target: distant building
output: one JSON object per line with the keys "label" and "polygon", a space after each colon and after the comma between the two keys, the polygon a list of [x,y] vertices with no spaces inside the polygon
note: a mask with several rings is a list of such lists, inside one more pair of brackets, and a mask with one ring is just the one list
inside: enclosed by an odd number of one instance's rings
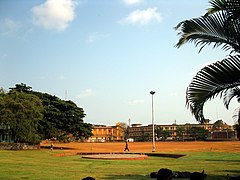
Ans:
{"label": "distant building", "polygon": [[[237,133],[232,126],[228,125],[220,119],[213,124],[208,121],[204,124],[192,124],[188,123],[184,124],[176,124],[176,123],[168,125],[154,125],[155,129],[156,140],[161,140],[161,136],[159,139],[157,136],[157,131],[159,130],[164,131],[168,131],[169,135],[167,140],[193,140],[194,138],[191,131],[192,128],[202,128],[206,130],[207,134],[207,140],[237,140]],[[120,141],[124,141],[124,132],[121,128],[119,122],[114,126],[98,125],[94,125],[92,131],[93,135],[86,141],[91,142],[97,142]],[[142,124],[132,124],[128,129],[128,138],[134,141],[152,141],[152,125],[142,126]]]}
{"label": "distant building", "polygon": [[98,125],[94,125],[92,130],[93,136],[92,136],[87,140],[90,142],[98,142],[115,141],[122,141],[123,139],[123,131],[119,124],[117,122],[116,126],[112,126]]}
{"label": "distant building", "polygon": [[[198,128],[200,127],[208,131],[207,138],[209,140],[236,140],[237,138],[237,133],[232,126],[228,125],[224,122],[221,120],[219,120],[212,124],[207,121],[207,123],[203,124],[192,124],[188,123],[184,124],[176,124],[176,123],[169,125],[154,125],[156,134],[159,129],[162,131],[168,131],[170,135],[169,135],[168,139],[175,140],[181,140],[179,139],[185,140],[189,139],[187,140],[193,139],[192,132],[189,130],[194,127]],[[129,138],[135,139],[133,140],[136,141],[145,141],[149,140],[151,141],[153,133],[152,124],[151,125],[143,126],[140,124],[132,124],[132,125],[129,129]],[[157,136],[156,135],[156,140],[158,140]],[[181,132],[181,136],[179,135]]]}
{"label": "distant building", "polygon": [[219,121],[216,121],[213,125],[211,133],[211,139],[235,139],[237,138],[237,134],[236,131],[234,131],[233,127],[232,127],[228,125],[224,122],[221,120],[217,120]]}

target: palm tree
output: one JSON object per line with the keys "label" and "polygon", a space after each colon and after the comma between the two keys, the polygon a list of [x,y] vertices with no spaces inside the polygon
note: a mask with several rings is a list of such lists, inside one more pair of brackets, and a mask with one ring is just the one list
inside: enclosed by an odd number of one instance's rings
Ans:
{"label": "palm tree", "polygon": [[175,29],[177,30],[180,38],[175,47],[179,47],[188,42],[193,42],[195,45],[200,47],[199,53],[206,45],[212,44],[214,48],[220,47],[224,50],[229,50],[230,52],[229,57],[205,67],[197,73],[188,87],[186,93],[186,104],[195,117],[197,121],[204,123],[205,119],[203,113],[203,107],[206,101],[210,100],[219,95],[222,98],[227,109],[232,98],[237,97],[240,101],[240,91],[238,87],[240,84],[240,16],[240,0],[210,0],[209,2],[211,6],[207,11],[207,13],[201,17],[183,21],[178,24]]}

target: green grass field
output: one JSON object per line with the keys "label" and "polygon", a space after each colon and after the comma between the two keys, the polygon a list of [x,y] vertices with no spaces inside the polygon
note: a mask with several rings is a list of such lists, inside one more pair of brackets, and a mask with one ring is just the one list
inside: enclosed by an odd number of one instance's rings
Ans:
{"label": "green grass field", "polygon": [[240,153],[229,153],[203,152],[185,153],[187,156],[178,159],[159,157],[149,157],[145,160],[95,160],[83,159],[80,155],[57,157],[52,155],[64,152],[60,150],[48,151],[50,150],[29,150],[27,151],[0,151],[0,157],[1,161],[0,166],[0,179],[8,180],[9,179],[74,179],[78,180],[87,176],[91,176],[97,179],[122,179],[124,180],[129,179],[144,180],[151,179],[149,176],[150,172],[158,171],[161,168],[168,168],[174,171],[201,171],[204,169],[207,174],[207,180],[226,179],[226,174],[235,175],[240,174]]}

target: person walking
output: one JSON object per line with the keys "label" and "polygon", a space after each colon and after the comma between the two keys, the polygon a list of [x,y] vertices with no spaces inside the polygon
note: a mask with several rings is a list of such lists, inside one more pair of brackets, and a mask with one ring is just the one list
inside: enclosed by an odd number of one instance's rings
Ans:
{"label": "person walking", "polygon": [[51,152],[52,151],[54,146],[53,142],[51,142],[50,147]]}
{"label": "person walking", "polygon": [[127,151],[129,151],[128,145],[128,141],[126,139],[126,143],[125,147],[124,152]]}

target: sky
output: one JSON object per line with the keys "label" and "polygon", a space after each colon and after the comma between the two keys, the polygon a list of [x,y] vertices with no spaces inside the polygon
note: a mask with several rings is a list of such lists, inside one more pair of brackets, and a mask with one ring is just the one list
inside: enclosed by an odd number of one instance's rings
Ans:
{"label": "sky", "polygon": [[[153,95],[154,124],[171,124],[175,122],[178,124],[197,123],[192,115],[185,105],[185,93],[188,85],[199,70],[208,64],[225,58],[228,53],[218,49],[214,49],[210,46],[206,47],[199,53],[194,44],[187,44],[180,48],[175,47],[179,37],[174,27],[181,21],[203,15],[209,6],[208,0],[110,0],[0,0],[0,87],[6,90],[21,83],[31,86],[33,90],[54,95],[64,100],[72,100],[87,113],[83,121],[94,124],[114,125],[118,122],[137,123],[147,125],[152,123],[152,95],[148,92],[153,91],[157,92]],[[236,99],[232,100],[229,110],[224,107],[221,99],[217,98],[205,104],[204,109],[205,118],[210,119],[212,124],[219,118],[229,124],[234,124],[232,117],[233,112],[237,105]]]}

